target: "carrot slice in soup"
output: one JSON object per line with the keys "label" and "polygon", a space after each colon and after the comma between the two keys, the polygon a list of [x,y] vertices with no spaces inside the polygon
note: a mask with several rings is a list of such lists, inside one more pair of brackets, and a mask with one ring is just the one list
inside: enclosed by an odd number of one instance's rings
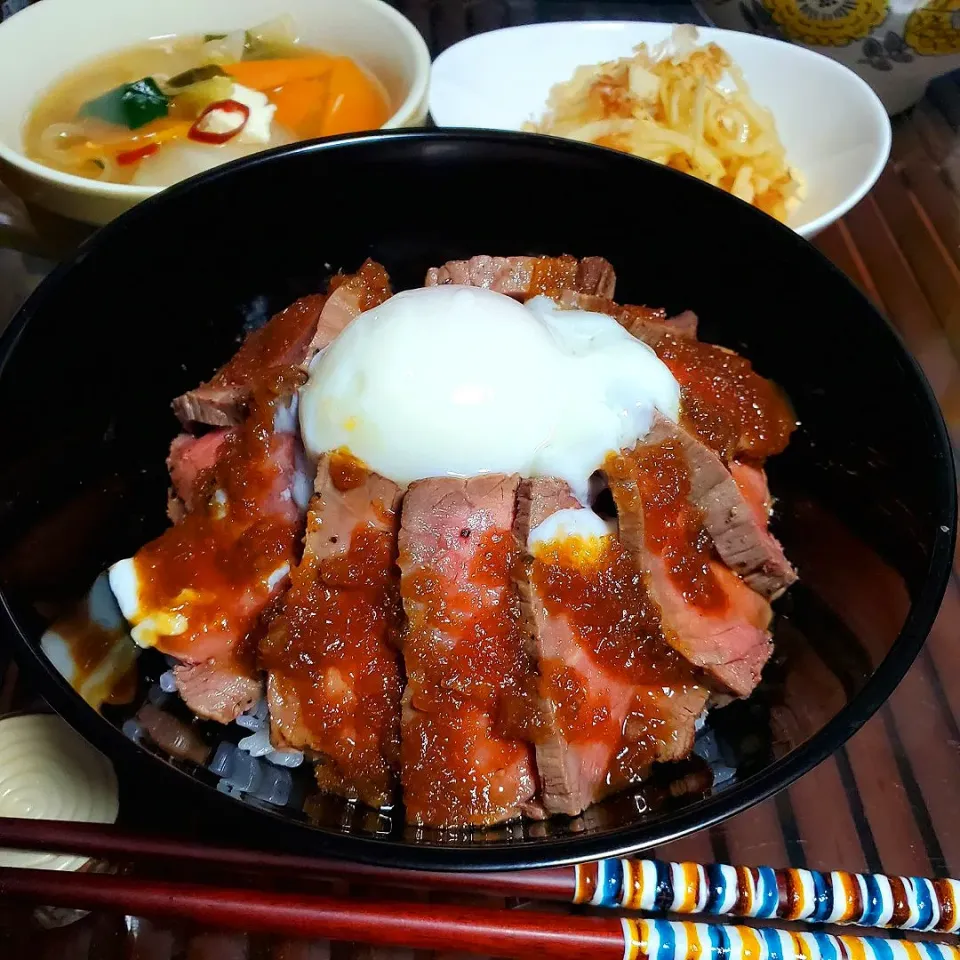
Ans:
{"label": "carrot slice in soup", "polygon": [[243,86],[263,92],[269,92],[279,87],[301,80],[318,77],[330,71],[336,58],[321,54],[302,57],[241,61],[224,65],[223,69],[237,82]]}
{"label": "carrot slice in soup", "polygon": [[322,76],[293,80],[269,91],[268,95],[277,108],[275,115],[276,122],[296,137],[304,139],[379,128],[389,117],[389,110],[384,97],[372,79],[348,57],[332,58],[331,66]]}
{"label": "carrot slice in soup", "polygon": [[324,136],[323,130],[330,90],[330,76],[328,71],[326,75],[289,82],[269,92],[270,99],[276,106],[274,117],[276,123],[293,135],[303,139]]}
{"label": "carrot slice in soup", "polygon": [[386,100],[372,79],[356,64],[348,58],[337,58],[330,75],[329,96],[323,128],[323,136],[380,128],[389,118],[389,110]]}

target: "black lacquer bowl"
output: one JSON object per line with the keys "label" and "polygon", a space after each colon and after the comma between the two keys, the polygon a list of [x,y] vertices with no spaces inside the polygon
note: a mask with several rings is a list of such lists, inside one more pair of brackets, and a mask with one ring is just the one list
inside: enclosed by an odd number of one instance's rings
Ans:
{"label": "black lacquer bowl", "polygon": [[[889,695],[914,658],[938,610],[953,549],[956,504],[953,462],[942,419],[925,380],[885,320],[813,247],[762,213],[689,177],[603,149],[522,135],[437,131],[382,134],[297,146],[251,158],[165,192],[103,229],[48,279],[18,315],[0,343],[0,583],[4,600],[3,635],[54,707],[117,762],[156,803],[151,813],[161,830],[188,812],[206,811],[206,835],[392,864],[462,869],[545,865],[639,850],[716,822],[785,786],[837,748]],[[354,269],[368,256],[385,263],[397,288],[420,285],[427,266],[476,253],[602,254],[618,269],[618,300],[696,311],[704,339],[735,347],[787,390],[802,424],[787,453],[770,463],[771,487],[779,499],[775,527],[802,579],[777,605],[776,653],[753,697],[712,713],[693,759],[577,818],[442,834],[405,828],[399,813],[369,811],[317,796],[306,769],[279,771],[262,760],[242,774],[222,777],[243,729],[196,722],[202,763],[169,757],[145,735],[136,717],[146,706],[189,722],[180,701],[157,684],[168,665],[152,651],[136,660],[136,690],[128,703],[89,707],[44,654],[40,636],[86,592],[102,570],[160,532],[167,523],[165,454],[176,427],[169,400],[204,379],[231,354],[242,331],[299,296],[322,288],[332,271]]]}

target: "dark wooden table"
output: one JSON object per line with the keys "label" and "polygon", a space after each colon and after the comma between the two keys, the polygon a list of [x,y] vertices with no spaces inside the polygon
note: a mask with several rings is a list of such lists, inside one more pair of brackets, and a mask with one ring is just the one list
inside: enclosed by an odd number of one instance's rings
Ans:
{"label": "dark wooden table", "polygon": [[[665,859],[943,876],[960,875],[960,563],[956,565],[941,611],[924,650],[893,697],[847,745],[788,790],[724,824],[656,850]],[[923,367],[942,406],[953,437],[960,438],[960,83],[948,77],[933,84],[926,100],[896,122],[893,158],[872,193],[840,223],[816,239],[817,245],[885,311]],[[388,951],[347,944],[272,942],[255,936],[157,928],[138,918],[94,915],[59,932],[28,930],[21,915],[4,915],[0,904],[0,956],[6,960],[98,960],[117,957],[198,960],[315,960],[322,958],[413,957],[413,952]],[[547,19],[629,18],[698,21],[695,11],[684,3],[651,5],[609,0],[402,0],[397,3],[423,32],[434,53],[473,32]],[[7,299],[12,302],[44,265],[34,260],[23,263],[13,256],[0,262],[0,292],[7,269]],[[15,666],[0,685],[0,713],[29,693],[17,685]],[[436,902],[456,902],[454,897],[432,895]],[[373,897],[378,891],[351,891]],[[878,594],[878,617],[884,599]]]}

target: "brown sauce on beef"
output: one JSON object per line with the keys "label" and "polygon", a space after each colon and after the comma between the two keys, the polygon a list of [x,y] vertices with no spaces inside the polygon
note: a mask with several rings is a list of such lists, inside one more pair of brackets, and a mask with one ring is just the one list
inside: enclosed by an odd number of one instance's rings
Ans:
{"label": "brown sauce on beef", "polygon": [[225,652],[217,637],[243,637],[252,629],[263,603],[250,602],[254,594],[268,595],[267,578],[284,563],[293,564],[300,523],[292,504],[281,508],[278,497],[284,481],[277,459],[285,450],[291,463],[293,436],[274,434],[273,421],[277,403],[290,396],[302,380],[302,373],[287,368],[256,386],[248,418],[224,440],[224,448],[213,467],[198,474],[191,499],[196,508],[137,553],[134,561],[141,585],[141,609],[179,612],[189,617],[190,627],[186,633],[163,638],[159,646],[166,652],[195,662]]}
{"label": "brown sauce on beef", "polygon": [[356,292],[359,311],[364,312],[382,303],[392,295],[392,290],[389,277],[382,265],[368,259],[355,274],[339,274],[332,277],[328,285],[328,296],[346,282],[353,281],[350,289]]}
{"label": "brown sauce on beef", "polygon": [[568,255],[563,255],[558,257],[537,257],[534,261],[529,290],[527,296],[532,297],[539,294],[545,294],[550,290],[576,289],[578,261],[575,257]]}
{"label": "brown sauce on beef", "polygon": [[468,700],[458,707],[451,699],[429,713],[417,715],[411,729],[405,729],[402,747],[403,771],[403,795],[410,822],[435,826],[460,826],[493,824],[516,814],[518,806],[533,796],[532,757],[529,745],[521,741],[496,736],[484,711]]}
{"label": "brown sauce on beef", "polygon": [[400,739],[398,706],[403,684],[396,645],[401,616],[395,566],[396,548],[393,532],[360,525],[353,531],[348,551],[320,561],[310,554],[294,572],[282,615],[260,647],[261,667],[282,673],[301,701],[298,723],[309,731],[311,743],[333,762],[342,783],[365,786],[363,796],[388,795],[399,756]]}
{"label": "brown sauce on beef", "polygon": [[578,640],[599,666],[627,679],[645,682],[666,676],[673,671],[677,656],[662,640],[658,609],[648,596],[642,574],[617,541],[610,537],[603,540],[596,556],[586,559],[579,555],[576,538],[548,544],[537,548],[531,572],[534,585],[549,615],[566,618]]}
{"label": "brown sauce on beef", "polygon": [[297,300],[275,317],[267,324],[249,335],[231,360],[212,378],[211,383],[218,386],[243,385],[263,380],[265,373],[276,372],[292,363],[292,356],[302,352],[312,337],[320,311],[326,298],[321,295],[312,295]]}
{"label": "brown sauce on beef", "polygon": [[672,733],[669,723],[662,715],[659,700],[662,690],[643,690],[636,693],[628,713],[623,723],[622,737],[606,774],[605,783],[607,793],[613,793],[646,777],[664,742]]}
{"label": "brown sauce on beef", "polygon": [[671,733],[658,708],[658,698],[687,690],[698,682],[694,668],[663,639],[658,609],[648,596],[644,579],[618,540],[612,537],[600,541],[594,552],[587,556],[576,538],[537,547],[530,574],[538,596],[551,617],[564,618],[576,641],[595,664],[619,683],[636,687],[626,719],[611,716],[608,688],[595,680],[589,685],[581,673],[557,659],[541,663],[541,692],[554,703],[556,724],[567,742],[604,742],[612,746],[614,760],[607,777],[624,784],[642,775],[657,756],[664,737]]}
{"label": "brown sauce on beef", "polygon": [[712,568],[713,553],[712,542],[704,527],[701,512],[690,502],[690,478],[682,454],[670,440],[654,445],[641,445],[627,456],[610,458],[605,467],[610,476],[630,483],[635,476],[640,507],[643,513],[645,547],[665,561],[669,577],[687,602],[706,612],[720,611],[727,605],[727,597]]}
{"label": "brown sauce on beef", "polygon": [[784,450],[796,425],[796,418],[786,398],[775,384],[757,374],[748,360],[719,346],[668,334],[657,343],[656,352],[679,383],[681,390],[681,423],[727,462],[736,456],[761,461]]}
{"label": "brown sauce on beef", "polygon": [[337,490],[346,491],[360,487],[365,481],[370,472],[364,463],[345,449],[340,449],[329,455],[329,470],[332,483]]}
{"label": "brown sauce on beef", "polygon": [[[510,572],[519,559],[519,549],[510,531],[492,530],[479,534],[480,543],[471,561],[466,584],[454,583],[433,568],[422,568],[404,579],[404,595],[419,605],[418,624],[411,624],[404,642],[408,668],[417,678],[417,700],[426,709],[432,709],[449,698],[457,702],[470,700],[494,714],[498,713],[501,701],[522,692],[529,665],[520,629],[519,602],[510,582]],[[501,591],[506,602],[481,602],[482,594],[491,594]],[[449,649],[440,649],[435,641],[435,630],[449,638]]]}
{"label": "brown sauce on beef", "polygon": [[553,703],[555,723],[558,731],[568,743],[595,742],[601,741],[611,743],[619,742],[621,730],[611,715],[610,706],[603,690],[593,690],[580,672],[559,659],[548,659],[541,662],[540,692]]}
{"label": "brown sauce on beef", "polygon": [[535,675],[524,647],[520,624],[519,603],[510,575],[519,559],[519,549],[511,531],[493,529],[482,533],[466,530],[460,534],[480,538],[464,576],[455,581],[434,567],[423,567],[403,577],[402,590],[408,617],[403,649],[414,709],[422,712],[416,721],[415,735],[404,739],[404,790],[408,805],[425,823],[491,823],[518,800],[506,792],[518,785],[506,772],[529,759],[529,747],[519,737],[532,737],[537,721],[530,679]]}
{"label": "brown sauce on beef", "polygon": [[664,323],[667,319],[666,309],[650,307],[643,305],[625,305],[616,308],[612,315],[616,316],[619,322],[629,330],[636,324],[653,323]]}

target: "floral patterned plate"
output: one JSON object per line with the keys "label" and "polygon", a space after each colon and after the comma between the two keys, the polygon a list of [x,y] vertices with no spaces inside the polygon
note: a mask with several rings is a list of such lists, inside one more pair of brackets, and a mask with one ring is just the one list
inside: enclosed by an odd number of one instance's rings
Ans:
{"label": "floral patterned plate", "polygon": [[923,95],[929,80],[960,67],[960,0],[694,0],[704,17],[717,26],[788,40],[834,58],[859,74],[872,86],[891,115],[915,104]]}

